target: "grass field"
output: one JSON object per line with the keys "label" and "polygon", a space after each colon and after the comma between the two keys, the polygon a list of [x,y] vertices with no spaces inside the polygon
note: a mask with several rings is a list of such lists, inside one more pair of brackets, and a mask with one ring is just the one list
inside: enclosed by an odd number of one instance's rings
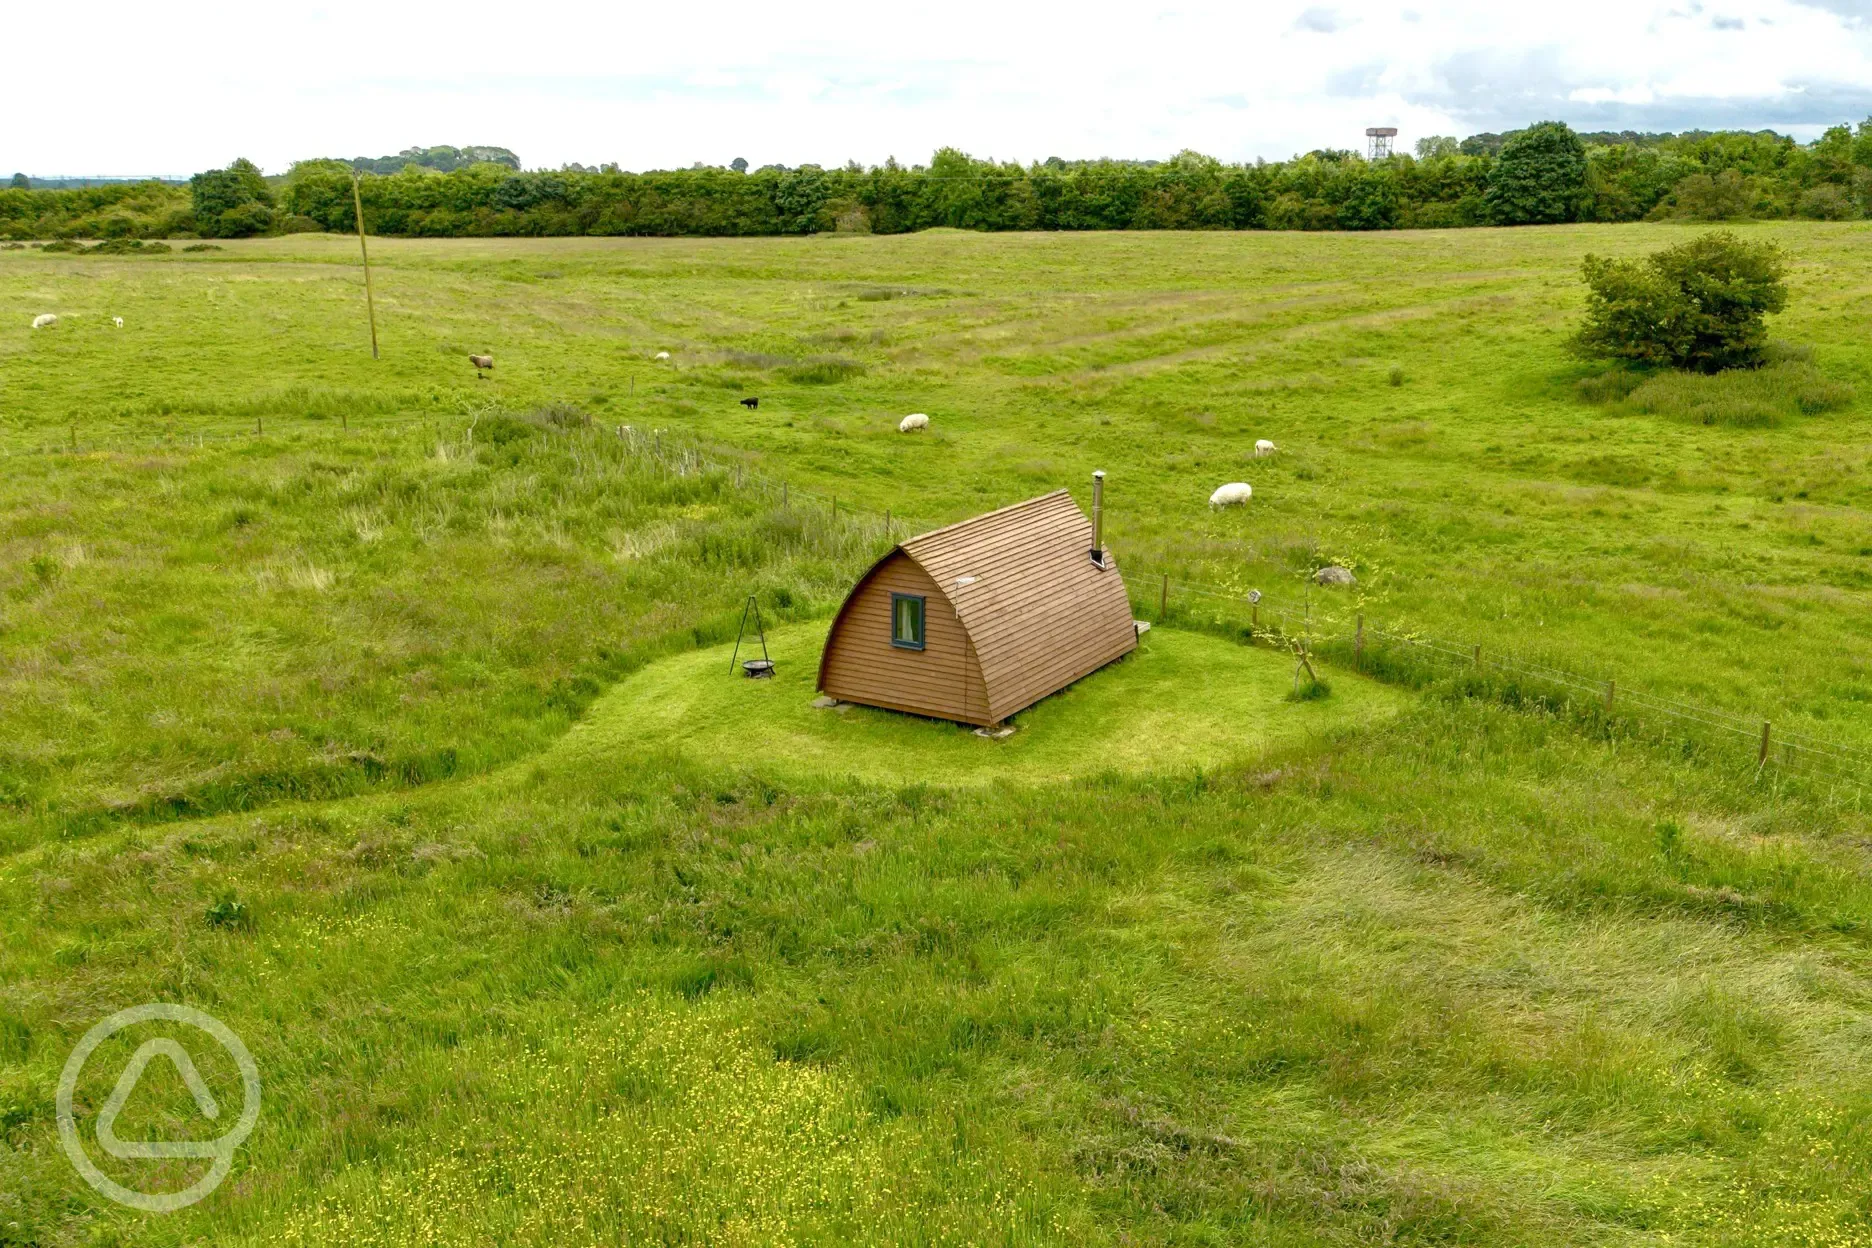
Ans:
{"label": "grass field", "polygon": [[[1796,297],[1775,335],[1812,355],[1794,389],[1609,388],[1562,351],[1584,252],[1634,254],[1683,237],[1667,226],[1369,235],[970,235],[729,241],[387,241],[374,249],[384,359],[371,361],[354,255],[343,240],[300,236],[195,256],[94,259],[0,252],[0,1245],[357,1243],[1872,1244],[1872,833],[1858,788],[1812,784],[1451,680],[1384,684],[1335,667],[1327,698],[1290,702],[1292,659],[1218,637],[1205,601],[1178,601],[1138,655],[1024,714],[1006,742],[870,711],[810,708],[815,648],[845,586],[899,532],[1110,472],[1108,535],[1127,572],[1264,590],[1266,605],[1423,629],[1864,744],[1871,531],[1865,472],[1867,226],[1746,226],[1790,249]],[[52,1091],[76,1040],[105,1014],[149,1000],[189,1001],[226,1021],[256,1053],[266,1108],[224,1188],[180,1214],[136,1215],[93,1194],[59,1150]],[[123,1138],[188,1136],[200,1123],[181,1081],[154,1074],[124,1112]],[[740,603],[759,593],[782,674],[761,685],[726,674]],[[95,1113],[140,1031],[101,1049],[76,1098]],[[103,1161],[123,1181],[179,1189],[200,1163]],[[1326,557],[1357,567],[1353,593],[1305,593],[1301,577]],[[1249,508],[1212,515],[1207,493],[1231,478],[1255,484]],[[929,435],[895,433],[906,411],[931,413]],[[495,353],[494,379],[477,382],[468,351]]]}

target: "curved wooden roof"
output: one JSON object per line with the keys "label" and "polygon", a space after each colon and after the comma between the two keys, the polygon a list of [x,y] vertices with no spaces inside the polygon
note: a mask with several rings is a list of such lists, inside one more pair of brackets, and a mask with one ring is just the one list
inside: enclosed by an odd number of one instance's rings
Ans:
{"label": "curved wooden roof", "polygon": [[829,660],[851,607],[872,577],[901,552],[933,579],[966,633],[987,694],[987,722],[998,722],[1136,648],[1136,637],[1128,596],[1114,559],[1107,553],[1101,566],[1090,559],[1093,526],[1064,489],[907,539],[870,569],[856,585],[833,624],[819,671],[823,689]]}

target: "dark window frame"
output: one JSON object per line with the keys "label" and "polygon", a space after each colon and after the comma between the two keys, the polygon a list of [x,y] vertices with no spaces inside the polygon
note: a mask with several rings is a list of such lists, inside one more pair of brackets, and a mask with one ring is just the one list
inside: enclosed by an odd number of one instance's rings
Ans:
{"label": "dark window frame", "polygon": [[[918,651],[926,650],[927,628],[927,596],[902,593],[893,591],[891,595],[891,644],[894,648]],[[914,601],[918,604],[917,617],[917,639],[913,641],[900,640],[897,635],[898,603],[902,600]]]}

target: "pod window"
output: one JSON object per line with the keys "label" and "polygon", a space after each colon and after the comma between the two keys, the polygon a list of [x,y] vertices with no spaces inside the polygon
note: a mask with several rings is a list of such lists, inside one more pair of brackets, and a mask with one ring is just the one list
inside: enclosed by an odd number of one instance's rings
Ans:
{"label": "pod window", "polygon": [[918,650],[925,649],[925,598],[920,596],[892,593],[892,643],[894,647]]}

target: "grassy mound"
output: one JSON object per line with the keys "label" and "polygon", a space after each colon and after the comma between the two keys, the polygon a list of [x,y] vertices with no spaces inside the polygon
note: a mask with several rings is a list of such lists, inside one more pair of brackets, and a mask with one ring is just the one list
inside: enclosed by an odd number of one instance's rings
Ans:
{"label": "grassy mound", "polygon": [[673,748],[693,761],[876,781],[981,784],[1001,780],[1044,781],[1111,770],[1131,774],[1211,768],[1393,714],[1404,695],[1370,682],[1341,678],[1330,698],[1291,703],[1292,658],[1193,633],[1159,629],[1146,634],[1136,653],[1014,717],[1019,731],[1003,741],[990,741],[959,725],[858,706],[829,710],[812,707],[825,624],[812,623],[775,631],[768,640],[778,673],[769,681],[751,681],[730,672],[731,647],[715,647],[663,661],[635,674],[597,702],[563,748],[595,759]]}

